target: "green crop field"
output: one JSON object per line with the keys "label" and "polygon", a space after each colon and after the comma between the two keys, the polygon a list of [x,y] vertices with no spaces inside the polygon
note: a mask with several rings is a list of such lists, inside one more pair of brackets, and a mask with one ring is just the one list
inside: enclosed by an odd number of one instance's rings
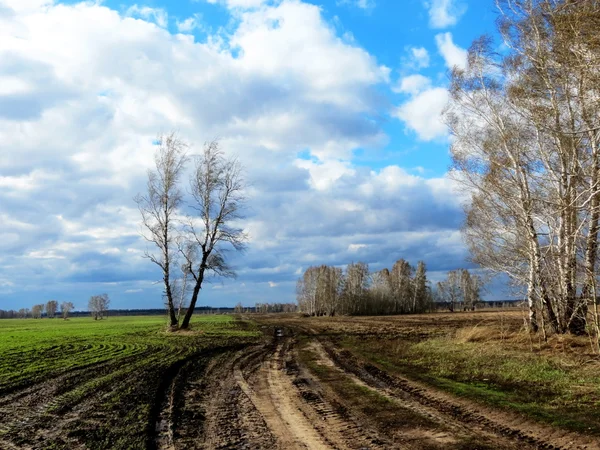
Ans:
{"label": "green crop field", "polygon": [[18,448],[28,446],[44,448],[70,448],[74,441],[92,448],[146,448],[154,425],[153,416],[160,393],[170,372],[192,360],[200,363],[212,353],[239,348],[256,341],[260,334],[251,323],[235,320],[232,316],[208,315],[196,317],[193,322],[193,331],[184,333],[165,333],[165,318],[156,316],[126,317],[110,317],[104,320],[95,321],[90,318],[5,320],[0,323],[0,448],[6,442]]}

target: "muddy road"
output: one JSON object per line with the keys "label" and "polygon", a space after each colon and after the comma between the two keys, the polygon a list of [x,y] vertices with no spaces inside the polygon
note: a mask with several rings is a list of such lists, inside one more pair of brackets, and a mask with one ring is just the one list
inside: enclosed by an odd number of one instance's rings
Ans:
{"label": "muddy road", "polygon": [[217,355],[207,363],[195,366],[193,361],[177,370],[161,392],[160,407],[155,417],[154,434],[148,444],[148,448],[161,449],[437,449],[600,449],[592,439],[535,424],[525,423],[517,417],[473,405],[466,401],[379,370],[346,351],[341,350],[314,330],[289,327],[266,331],[274,338],[266,344]]}

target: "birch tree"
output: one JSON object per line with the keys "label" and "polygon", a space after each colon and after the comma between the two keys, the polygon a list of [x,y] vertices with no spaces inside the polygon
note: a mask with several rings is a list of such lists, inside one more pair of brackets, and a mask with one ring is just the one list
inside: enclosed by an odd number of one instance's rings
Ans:
{"label": "birch tree", "polygon": [[419,261],[416,268],[413,285],[414,285],[413,294],[412,310],[411,312],[415,313],[424,311],[426,309],[428,300],[427,283],[426,267],[425,262]]}
{"label": "birch tree", "polygon": [[223,277],[235,277],[235,272],[226,259],[227,250],[244,251],[248,237],[239,224],[239,220],[243,218],[242,211],[246,199],[244,194],[245,184],[240,163],[234,158],[226,158],[215,140],[204,145],[202,153],[196,159],[195,169],[191,177],[190,188],[193,199],[192,209],[197,213],[187,219],[187,232],[185,240],[180,246],[180,255],[185,260],[186,269],[191,276],[193,285],[191,299],[180,328],[188,328],[205,278],[208,274]]}
{"label": "birch tree", "polygon": [[394,301],[394,314],[400,314],[410,312],[410,306],[413,299],[413,294],[412,275],[414,271],[413,267],[408,262],[403,259],[400,259],[393,265],[390,276]]}
{"label": "birch tree", "polygon": [[183,198],[179,184],[186,160],[185,152],[188,145],[178,137],[174,131],[169,134],[161,135],[157,138],[158,147],[154,157],[155,168],[148,171],[147,191],[143,194],[139,194],[135,197],[142,219],[142,225],[146,232],[145,238],[159,250],[155,253],[146,250],[145,256],[161,269],[169,324],[169,328],[176,328],[178,324],[172,285],[172,273],[177,251],[175,243],[177,234],[176,225],[176,217]]}
{"label": "birch tree", "polygon": [[447,304],[450,311],[454,312],[459,304],[462,303],[461,279],[459,270],[455,270],[448,272],[446,279],[437,283],[437,289],[439,297]]}
{"label": "birch tree", "polygon": [[55,300],[51,300],[47,302],[45,307],[47,316],[49,318],[54,318],[58,309],[58,302]]}
{"label": "birch tree", "polygon": [[541,320],[552,331],[580,334],[585,332],[588,305],[596,298],[597,247],[600,209],[599,97],[600,40],[595,32],[600,24],[600,12],[596,1],[528,0],[497,0],[500,11],[499,29],[509,50],[504,56],[492,53],[490,40],[482,37],[470,47],[467,70],[455,69],[452,74],[451,101],[445,115],[455,139],[452,148],[455,178],[467,188],[473,201],[468,205],[465,234],[475,262],[498,273],[506,273],[518,284],[526,286],[530,329],[537,332]]}
{"label": "birch tree", "polygon": [[73,302],[69,302],[63,301],[60,306],[61,308],[61,312],[63,319],[67,319],[69,315],[69,314],[74,308]]}
{"label": "birch tree", "polygon": [[32,318],[37,319],[35,318],[41,319],[42,315],[44,311],[44,304],[37,304],[32,306],[31,311]]}
{"label": "birch tree", "polygon": [[91,296],[88,302],[88,309],[95,320],[102,320],[107,312],[110,304],[110,299],[107,293]]}
{"label": "birch tree", "polygon": [[347,265],[342,291],[342,295],[344,304],[344,310],[347,314],[354,315],[366,313],[369,305],[366,305],[369,285],[369,269],[367,264],[362,262],[355,262]]}

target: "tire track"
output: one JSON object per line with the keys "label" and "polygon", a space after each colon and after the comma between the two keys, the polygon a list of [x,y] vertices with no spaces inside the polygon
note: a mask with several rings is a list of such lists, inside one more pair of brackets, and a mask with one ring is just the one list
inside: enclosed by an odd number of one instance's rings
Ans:
{"label": "tire track", "polygon": [[234,377],[241,389],[264,419],[271,432],[277,439],[277,449],[338,449],[342,450],[361,449],[389,449],[389,443],[383,442],[377,438],[375,433],[363,427],[346,412],[339,412],[344,409],[338,404],[334,406],[320,391],[318,384],[308,373],[305,368],[299,367],[297,363],[297,352],[293,347],[294,341],[289,338],[280,339],[275,348],[263,355],[264,359],[261,363],[237,364],[234,369]]}
{"label": "tire track", "polygon": [[278,448],[294,450],[303,449],[327,450],[333,448],[321,436],[302,413],[298,404],[298,399],[294,397],[295,388],[282,372],[283,366],[283,356],[289,343],[286,339],[285,341],[278,344],[274,354],[269,357],[260,367],[253,378],[251,388],[239,367],[234,368],[234,378],[242,390],[262,416],[270,430],[277,439]]}
{"label": "tire track", "polygon": [[[442,420],[456,430],[466,430],[484,437],[493,437],[500,444],[514,448],[524,448],[548,450],[599,450],[600,446],[596,441],[535,424],[527,424],[530,430],[526,431],[522,427],[514,427],[515,422],[523,425],[523,421],[495,411],[492,418],[481,408],[474,407],[470,402],[455,398],[396,375],[393,376],[368,363],[363,363],[346,351],[339,352],[331,343],[321,341],[325,353],[335,366],[354,377],[368,387],[393,398],[400,403],[422,411],[433,419]],[[499,422],[497,418],[505,419]]]}

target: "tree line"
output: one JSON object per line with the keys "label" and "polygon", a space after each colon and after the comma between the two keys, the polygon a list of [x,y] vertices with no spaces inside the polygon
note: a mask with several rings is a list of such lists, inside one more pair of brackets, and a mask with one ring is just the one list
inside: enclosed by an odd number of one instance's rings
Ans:
{"label": "tree line", "polygon": [[390,270],[386,269],[370,273],[368,264],[360,262],[348,264],[345,269],[325,265],[308,267],[297,283],[297,302],[300,311],[311,316],[334,315],[377,315],[423,313],[431,310],[434,301],[446,302],[451,312],[460,307],[472,309],[480,299],[480,292],[483,286],[481,278],[465,269],[450,272],[447,279],[438,283],[433,290],[427,278],[426,267],[424,261],[419,261],[416,268],[404,259],[399,259]]}
{"label": "tree line", "polygon": [[58,312],[64,319],[68,318],[69,313],[74,309],[73,302],[63,302],[59,304],[57,300],[50,300],[46,303],[34,304],[31,308],[21,308],[18,310],[0,310],[0,319],[7,318],[31,318],[38,319],[42,317],[45,312],[47,318],[55,318]]}
{"label": "tree line", "polygon": [[498,30],[504,41],[504,50],[499,53],[489,37],[484,36],[474,42],[468,52],[468,63],[465,69],[454,68],[451,75],[451,100],[444,115],[454,137],[452,147],[454,177],[470,196],[464,233],[475,262],[496,273],[507,274],[516,286],[521,286],[528,300],[530,331],[583,334],[591,327],[600,336],[597,300],[598,250],[598,233],[600,225],[600,60],[600,8],[595,0],[497,0],[500,11]]}
{"label": "tree line", "polygon": [[[60,303],[55,300],[50,300],[45,303],[35,304],[31,308],[22,308],[18,310],[0,310],[0,319],[9,318],[26,318],[41,319],[44,314],[48,318],[54,318],[59,314],[64,319],[68,318],[70,313],[74,310],[74,303],[65,301]],[[88,309],[91,315],[95,320],[102,319],[106,314],[110,304],[110,300],[108,294],[92,295],[88,303]]]}

